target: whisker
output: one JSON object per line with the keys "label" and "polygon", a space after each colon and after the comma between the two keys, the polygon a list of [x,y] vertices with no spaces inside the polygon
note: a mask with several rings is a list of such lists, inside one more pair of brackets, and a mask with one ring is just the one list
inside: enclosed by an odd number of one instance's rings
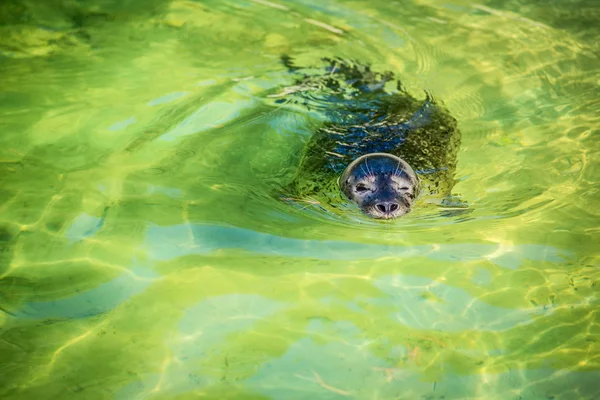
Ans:
{"label": "whisker", "polygon": [[366,176],[368,177],[369,176],[368,167],[366,171],[365,170],[365,165],[361,165],[361,170],[365,175]]}

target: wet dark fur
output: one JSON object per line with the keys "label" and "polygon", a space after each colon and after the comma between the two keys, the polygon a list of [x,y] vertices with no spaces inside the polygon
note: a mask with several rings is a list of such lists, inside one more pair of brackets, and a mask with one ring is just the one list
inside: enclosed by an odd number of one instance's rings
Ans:
{"label": "wet dark fur", "polygon": [[298,171],[293,181],[286,190],[289,194],[299,198],[327,196],[330,202],[338,197],[337,179],[346,166],[361,155],[376,152],[391,153],[405,160],[417,173],[421,181],[421,193],[442,198],[451,194],[461,136],[457,123],[447,110],[429,96],[424,100],[418,100],[403,90],[399,81],[395,81],[392,72],[375,73],[367,66],[340,59],[324,59],[327,65],[321,73],[304,73],[292,63],[290,59],[284,57],[283,62],[292,73],[299,75],[295,85],[286,92],[293,92],[286,100],[304,104],[308,107],[319,109],[328,116],[329,122],[322,126],[307,143]]}

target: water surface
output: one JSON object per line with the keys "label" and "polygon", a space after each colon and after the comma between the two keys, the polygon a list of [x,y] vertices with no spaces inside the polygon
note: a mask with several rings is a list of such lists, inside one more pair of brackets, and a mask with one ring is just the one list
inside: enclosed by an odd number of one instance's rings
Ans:
{"label": "water surface", "polygon": [[[599,251],[600,117],[599,44],[600,8],[590,1],[435,2],[276,0],[43,2],[14,1],[0,4],[0,397],[4,399],[523,399],[600,399]],[[310,201],[284,202],[270,195],[293,177],[304,144],[323,121],[320,113],[274,101],[293,79],[279,61],[280,54],[290,54],[302,65],[318,65],[321,57],[341,56],[373,64],[373,69],[393,71],[417,98],[430,90],[457,119],[463,135],[454,193],[469,204],[469,212],[457,214],[430,204],[390,224],[328,214]]]}

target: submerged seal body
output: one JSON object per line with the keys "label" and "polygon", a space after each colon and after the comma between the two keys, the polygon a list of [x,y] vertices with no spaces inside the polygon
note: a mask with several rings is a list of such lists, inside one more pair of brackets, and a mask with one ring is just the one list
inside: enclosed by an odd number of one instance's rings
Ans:
{"label": "submerged seal body", "polygon": [[[440,200],[450,195],[453,186],[460,136],[456,120],[428,94],[425,100],[418,100],[403,89],[399,81],[395,81],[391,73],[375,73],[367,66],[339,59],[324,59],[328,64],[324,72],[304,74],[296,80],[296,85],[286,90],[286,95],[292,94],[295,102],[317,110],[326,116],[326,121],[309,140],[305,147],[296,175],[285,192],[298,199],[313,199],[323,206],[327,205],[336,208],[347,199],[356,204],[364,214],[375,218],[388,219],[404,215],[410,211],[419,193]],[[300,74],[302,70],[294,66],[289,58],[282,58],[291,73]]]}

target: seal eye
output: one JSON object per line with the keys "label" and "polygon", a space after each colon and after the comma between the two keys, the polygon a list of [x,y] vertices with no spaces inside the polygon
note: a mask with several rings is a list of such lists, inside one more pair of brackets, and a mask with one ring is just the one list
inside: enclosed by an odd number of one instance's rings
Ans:
{"label": "seal eye", "polygon": [[410,188],[405,186],[403,187],[402,187],[398,190],[406,191],[410,190],[408,189]]}
{"label": "seal eye", "polygon": [[362,193],[366,192],[369,189],[363,184],[358,184],[355,189],[357,192]]}

